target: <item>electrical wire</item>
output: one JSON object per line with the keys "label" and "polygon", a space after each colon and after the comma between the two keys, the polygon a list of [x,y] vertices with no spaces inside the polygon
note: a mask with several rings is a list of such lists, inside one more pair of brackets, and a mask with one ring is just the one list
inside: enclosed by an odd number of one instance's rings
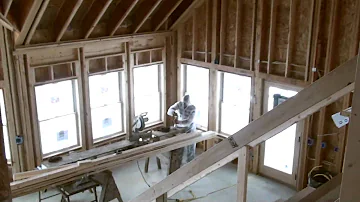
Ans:
{"label": "electrical wire", "polygon": [[139,165],[139,163],[137,160],[137,165],[140,173],[144,181],[148,186],[149,187],[151,187],[151,185],[146,181],[145,176],[144,176],[142,171]]}
{"label": "electrical wire", "polygon": [[178,202],[189,202],[199,199],[205,198],[212,194],[217,193],[217,192],[225,190],[232,187],[236,186],[238,184],[234,184],[232,185],[231,185],[227,187],[222,188],[211,192],[203,196],[197,197],[195,197],[195,196],[191,190],[189,191],[193,196],[193,198],[187,199],[173,199],[169,198],[168,200],[170,200]]}

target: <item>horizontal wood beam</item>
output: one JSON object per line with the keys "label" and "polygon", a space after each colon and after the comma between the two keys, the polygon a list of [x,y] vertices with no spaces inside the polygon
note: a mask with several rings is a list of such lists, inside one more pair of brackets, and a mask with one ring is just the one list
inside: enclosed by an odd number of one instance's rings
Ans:
{"label": "horizontal wood beam", "polygon": [[113,0],[96,0],[92,5],[83,23],[84,25],[84,38],[86,39],[89,37],[93,30],[96,26],[107,9],[110,5],[112,1]]}
{"label": "horizontal wood beam", "polygon": [[174,11],[180,4],[184,0],[168,0],[164,2],[163,2],[156,13],[154,15],[152,18],[152,27],[154,28],[153,31],[158,31],[161,27],[166,21]]}
{"label": "horizontal wood beam", "polygon": [[124,21],[129,15],[139,1],[140,0],[122,0],[117,6],[114,12],[114,14],[111,20],[108,24],[108,28],[110,36],[113,36],[117,30],[121,25]]}
{"label": "horizontal wood beam", "polygon": [[194,0],[191,4],[181,15],[171,26],[170,28],[171,30],[175,29],[178,25],[186,20],[190,17],[192,17],[192,13],[194,10],[194,9],[203,4],[205,0]]}
{"label": "horizontal wood beam", "polygon": [[180,134],[174,137],[132,149],[124,151],[120,154],[116,155],[109,155],[97,158],[98,159],[81,161],[74,165],[71,165],[67,167],[35,176],[24,180],[13,182],[11,184],[11,190],[14,197],[18,197],[24,195],[41,190],[45,189],[50,186],[54,186],[68,182],[77,179],[85,174],[90,175],[110,169],[135,160],[141,159],[177,149],[198,142],[214,138],[218,135],[214,132],[210,131],[208,132],[184,134]]}
{"label": "horizontal wood beam", "polygon": [[354,82],[356,59],[353,58],[327,75],[323,77],[313,84],[301,91],[296,95],[252,122],[239,131],[232,135],[230,141],[222,141],[176,171],[157,184],[151,187],[130,202],[151,201],[165,193],[215,164],[222,159],[225,158],[246,145],[253,146],[258,144],[268,139],[282,131],[293,124],[305,118],[318,110],[322,107],[334,102],[342,96],[354,89],[353,81]]}
{"label": "horizontal wood beam", "polygon": [[56,42],[60,41],[66,30],[70,24],[73,18],[80,7],[83,1],[84,0],[65,0],[65,1],[62,6],[58,15],[55,21],[55,40]]}
{"label": "horizontal wood beam", "polygon": [[138,14],[134,16],[134,24],[133,22],[134,29],[133,33],[137,33],[138,31],[142,26],[149,18],[156,9],[160,4],[163,0],[147,0],[142,3],[138,9],[137,13]]}
{"label": "horizontal wood beam", "polygon": [[79,48],[85,45],[99,42],[112,41],[130,42],[131,41],[142,39],[158,37],[164,37],[169,36],[173,33],[169,31],[162,31],[158,32],[144,33],[138,34],[134,34],[118,36],[106,37],[101,37],[94,39],[85,39],[68,41],[56,42],[41,44],[20,46],[16,47],[14,52],[12,53],[15,55],[19,55],[40,50],[57,48],[60,47],[75,48]]}
{"label": "horizontal wood beam", "polygon": [[45,12],[50,1],[51,0],[44,0],[36,16],[34,21],[31,26],[30,30],[27,36],[26,37],[25,44],[30,44],[32,37],[36,30],[39,23],[42,18],[42,17]]}
{"label": "horizontal wood beam", "polygon": [[[324,184],[318,188],[312,191],[310,190],[309,189],[308,194],[304,194],[302,191],[297,194],[296,194],[287,200],[285,201],[288,202],[302,202],[317,201],[330,192],[337,188],[341,183],[342,178],[342,174],[339,174],[333,178],[329,181]],[[309,188],[305,188],[306,191]]]}
{"label": "horizontal wood beam", "polygon": [[[228,66],[210,63],[183,58],[181,58],[180,61],[181,63],[186,64],[213,69],[220,71],[221,71],[249,76],[255,76],[255,72],[253,71],[248,70],[239,68],[235,68]],[[282,77],[282,76],[273,75],[260,72],[259,71],[258,76],[258,77],[266,80],[269,81],[277,82],[293,86],[296,86],[304,88],[310,85],[309,84],[309,83],[302,80],[295,79]]]}

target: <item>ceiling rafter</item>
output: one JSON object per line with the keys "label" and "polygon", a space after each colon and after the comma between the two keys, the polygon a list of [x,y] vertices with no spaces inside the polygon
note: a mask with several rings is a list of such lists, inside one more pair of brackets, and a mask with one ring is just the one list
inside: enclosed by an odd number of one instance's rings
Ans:
{"label": "ceiling rafter", "polygon": [[13,1],[14,0],[2,0],[2,7],[3,11],[2,9],[3,15],[6,17],[7,16],[10,9],[11,5]]}
{"label": "ceiling rafter", "polygon": [[42,3],[38,12],[33,23],[32,24],[29,32],[27,36],[26,35],[25,45],[30,44],[31,39],[37,28],[43,15],[44,14],[47,7],[50,1],[51,0],[44,0]]}
{"label": "ceiling rafter", "polygon": [[61,13],[60,11],[55,21],[55,38],[56,42],[59,42],[64,34],[67,28],[70,24],[73,18],[80,7],[83,1],[84,0],[65,0],[65,1],[61,8]]}
{"label": "ceiling rafter", "polygon": [[[187,9],[183,12],[182,13],[180,17],[171,25],[170,29],[173,29],[180,23],[192,16],[192,11],[193,13],[194,9],[201,5],[205,0],[193,0],[193,1],[190,6],[187,6]],[[188,1],[183,1],[183,3],[186,3],[190,1]]]}
{"label": "ceiling rafter", "polygon": [[109,29],[110,36],[113,36],[117,30],[124,21],[129,15],[139,1],[140,0],[123,0],[117,6],[114,12],[114,16],[112,17],[112,21],[109,22],[108,31]]}
{"label": "ceiling rafter", "polygon": [[12,17],[17,17],[16,22],[18,23],[20,32],[17,36],[15,42],[16,45],[22,45],[24,42],[31,28],[31,26],[34,21],[43,1],[44,0],[32,0],[34,1],[29,0],[24,0],[15,4],[15,2],[12,3],[9,13],[12,10],[13,6],[16,6],[18,10],[16,10],[17,14],[17,15]]}
{"label": "ceiling rafter", "polygon": [[134,25],[134,29],[133,33],[137,33],[142,26],[148,19],[160,4],[163,0],[145,0],[147,1],[143,1],[138,10],[139,10],[138,14],[134,16],[135,19],[133,25]]}
{"label": "ceiling rafter", "polygon": [[174,11],[182,2],[184,0],[173,1],[175,0],[167,0],[161,5],[159,9],[154,15],[152,18],[152,26],[156,28],[152,31],[158,31],[160,28],[170,16]]}
{"label": "ceiling rafter", "polygon": [[111,4],[112,0],[98,0],[94,2],[89,11],[84,21],[84,38],[87,39],[90,35],[94,29],[109,6]]}

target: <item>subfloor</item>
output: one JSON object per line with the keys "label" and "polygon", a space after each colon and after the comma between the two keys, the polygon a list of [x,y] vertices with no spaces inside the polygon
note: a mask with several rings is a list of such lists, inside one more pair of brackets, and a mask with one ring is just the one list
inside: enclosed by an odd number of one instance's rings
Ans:
{"label": "subfloor", "polygon": [[[237,166],[231,163],[230,163],[217,170],[174,195],[170,197],[169,202],[176,201],[177,198],[182,202],[236,202],[236,179]],[[149,173],[144,173],[144,168],[145,160],[141,160],[129,163],[113,170],[113,175],[122,197],[125,202],[137,196],[148,188],[147,182],[151,186],[166,177],[168,167],[167,163],[162,162],[162,170],[158,170],[155,157],[150,159]],[[266,178],[249,173],[248,180],[247,202],[272,202],[281,198],[286,199],[295,194],[294,190],[286,186]],[[88,191],[70,197],[72,202],[77,202],[90,201],[94,200],[94,195]],[[32,202],[39,201],[37,192],[33,194],[14,199],[13,202]],[[41,201],[48,202],[59,202],[61,198],[58,194],[57,196]],[[55,191],[50,191],[41,194],[43,198],[57,192]],[[99,197],[100,195],[101,188],[96,189]]]}

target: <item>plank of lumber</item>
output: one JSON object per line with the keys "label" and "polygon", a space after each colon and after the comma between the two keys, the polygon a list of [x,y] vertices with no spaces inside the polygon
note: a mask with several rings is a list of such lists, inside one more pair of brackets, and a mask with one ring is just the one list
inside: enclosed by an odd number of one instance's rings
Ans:
{"label": "plank of lumber", "polygon": [[0,13],[0,24],[11,31],[15,31],[17,30],[15,26],[10,23],[3,14]]}
{"label": "plank of lumber", "polygon": [[194,10],[196,8],[204,2],[206,0],[194,0],[191,4],[181,15],[172,25],[170,28],[172,30],[174,29],[180,24],[186,20],[193,15],[192,14],[192,13]]}
{"label": "plank of lumber", "polygon": [[329,181],[322,185],[318,188],[312,191],[310,189],[308,194],[305,194],[305,189],[304,192],[300,192],[286,201],[287,202],[302,202],[317,201],[325,195],[337,188],[341,183],[342,178],[342,174],[339,174],[333,178]]}
{"label": "plank of lumber", "polygon": [[[22,13],[23,19],[21,20],[22,22],[20,28],[20,33],[16,39],[15,40],[15,44],[18,45],[22,45],[24,42],[34,20],[40,8],[43,1],[44,0],[34,0],[33,2],[31,1],[25,1],[27,5],[23,5],[23,9],[29,9],[27,13]],[[28,4],[30,3],[31,5]]]}
{"label": "plank of lumber", "polygon": [[[235,68],[239,66],[239,58],[238,58],[240,51],[240,46],[242,27],[242,21],[241,23],[242,17],[242,0],[237,0],[236,9],[236,21],[235,26],[236,24],[235,31],[235,41],[234,66]],[[254,10],[256,10],[255,8]]]}
{"label": "plank of lumber", "polygon": [[108,28],[111,37],[112,36],[113,36],[117,30],[128,16],[134,8],[139,1],[140,0],[122,0],[120,4],[118,4],[114,12],[114,15],[109,23]]}
{"label": "plank of lumber", "polygon": [[285,201],[298,201],[305,197],[317,189],[314,189],[316,188],[310,187],[309,186],[305,188],[298,192],[293,196],[287,200],[282,200]]}
{"label": "plank of lumber", "polygon": [[360,182],[360,175],[358,171],[359,169],[359,147],[360,149],[359,142],[360,144],[359,126],[360,116],[358,116],[360,108],[360,52],[357,57],[357,68],[356,75],[355,88],[352,101],[352,112],[349,125],[349,130],[347,140],[344,162],[343,175],[343,180],[341,186],[340,201],[353,202],[360,200],[360,193],[358,189]]}
{"label": "plank of lumber", "polygon": [[50,1],[51,0],[44,0],[36,16],[34,21],[31,26],[30,30],[27,36],[26,35],[25,45],[30,44],[32,37],[36,30],[39,23],[42,18],[42,17],[45,12],[48,5]]}
{"label": "plank of lumber", "polygon": [[240,153],[238,159],[237,176],[238,174],[237,185],[237,202],[246,202],[247,195],[248,169],[250,157],[249,159],[250,154],[248,145],[240,149]]}
{"label": "plank of lumber", "polygon": [[121,35],[123,36],[102,37],[91,39],[84,39],[69,41],[64,41],[55,43],[37,44],[25,46],[20,46],[16,47],[14,52],[13,53],[14,55],[18,55],[27,54],[31,52],[35,52],[39,50],[49,49],[58,48],[56,47],[76,48],[80,48],[84,46],[86,44],[90,44],[100,42],[110,41],[125,42],[130,42],[136,40],[140,38],[145,39],[147,38],[162,37],[170,36],[173,33],[169,31],[158,31],[160,32],[144,33],[137,34]]}
{"label": "plank of lumber", "polygon": [[55,37],[56,42],[60,41],[62,37],[72,20],[83,1],[84,0],[65,0],[60,10],[61,10],[58,15],[55,21]]}
{"label": "plank of lumber", "polygon": [[13,1],[14,0],[2,0],[2,7],[3,11],[2,11],[5,17],[6,17],[10,9],[11,5]]}
{"label": "plank of lumber", "polygon": [[295,27],[296,7],[296,2],[295,0],[291,0],[290,3],[290,14],[289,25],[288,40],[286,58],[285,77],[288,77],[289,72],[290,64],[292,60],[292,52],[294,40],[294,35],[295,35],[294,31]]}
{"label": "plank of lumber", "polygon": [[169,198],[186,187],[194,183],[200,179],[204,177],[221,167],[239,157],[239,151],[235,151],[235,152],[225,158],[222,159],[215,164],[208,168],[209,169],[204,170],[196,175],[195,175],[182,183],[169,191],[168,194]]}
{"label": "plank of lumber", "polygon": [[84,25],[84,30],[83,28],[84,34],[84,38],[87,39],[90,35],[94,29],[107,9],[110,5],[112,1],[113,0],[96,0],[92,5],[83,23]]}
{"label": "plank of lumber", "polygon": [[43,162],[43,165],[50,168],[52,167],[56,167],[64,165],[69,164],[88,159],[98,156],[115,152],[117,150],[123,150],[128,148],[134,144],[134,143],[131,142],[127,140],[123,140],[115,143],[99,147],[84,151],[80,152],[72,153],[68,156],[64,156],[62,160],[58,162],[53,162],[53,163],[46,161]]}
{"label": "plank of lumber", "polygon": [[89,175],[113,168],[132,161],[152,156],[186,146],[187,145],[202,141],[216,137],[216,132],[209,132],[186,134],[181,134],[178,136],[157,142],[125,151],[120,154],[114,155],[109,155],[92,160],[87,160],[86,164],[80,164],[60,169],[19,181],[11,183],[11,188],[13,195],[17,197],[41,190],[51,186],[62,184],[76,179],[85,174]]}
{"label": "plank of lumber", "polygon": [[134,24],[134,28],[133,33],[137,33],[142,26],[149,18],[152,14],[157,8],[163,0],[146,0],[148,1],[144,1],[140,6],[138,10],[137,15],[135,15]]}
{"label": "plank of lumber", "polygon": [[316,201],[319,202],[332,202],[337,200],[338,198],[339,200],[340,192],[340,185],[337,186],[337,187],[322,197],[318,200]]}
{"label": "plank of lumber", "polygon": [[167,0],[161,4],[158,10],[154,15],[152,18],[152,27],[156,27],[153,30],[157,32],[166,21],[174,11],[180,4],[184,0]]}
{"label": "plank of lumber", "polygon": [[270,26],[269,38],[268,53],[268,60],[267,69],[267,73],[270,74],[271,65],[273,61],[273,58],[274,52],[273,52],[275,41],[276,24],[278,0],[271,0],[271,7]]}
{"label": "plank of lumber", "polygon": [[13,180],[16,181],[22,180],[25,179],[42,174],[46,173],[63,168],[70,166],[71,165],[64,165],[62,166],[61,166],[50,168],[39,170],[35,170],[31,171],[21,172],[13,174]]}
{"label": "plank of lumber", "polygon": [[322,107],[327,105],[333,102],[353,89],[356,60],[352,59],[336,69],[313,84],[301,91],[296,95],[274,109],[268,112],[256,120],[252,122],[236,133],[231,136],[238,146],[234,148],[228,141],[222,141],[173,173],[166,178],[143,193],[130,202],[146,201],[150,201],[165,193],[211,166],[246,145],[256,145],[270,138],[293,124],[318,110]]}
{"label": "plank of lumber", "polygon": [[225,41],[226,36],[224,35],[226,35],[227,21],[228,4],[228,0],[223,0],[221,1],[220,26],[220,37],[219,44],[220,42],[219,57],[219,64],[222,65],[224,64],[224,54],[226,43],[225,45],[226,39]]}

